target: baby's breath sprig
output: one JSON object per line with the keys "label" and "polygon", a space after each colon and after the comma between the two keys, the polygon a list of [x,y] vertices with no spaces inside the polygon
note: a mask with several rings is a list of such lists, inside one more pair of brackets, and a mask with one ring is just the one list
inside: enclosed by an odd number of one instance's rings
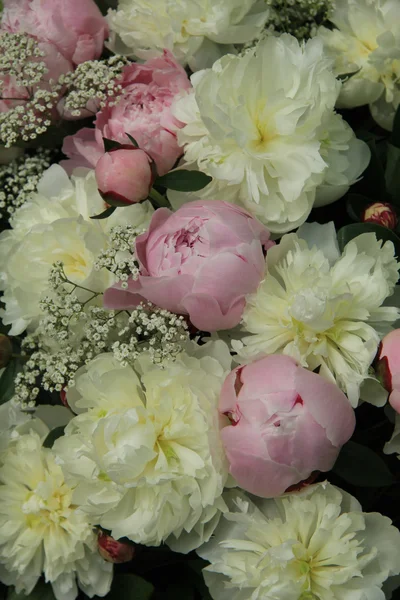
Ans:
{"label": "baby's breath sprig", "polygon": [[34,140],[48,129],[52,121],[52,115],[58,102],[63,87],[62,83],[48,78],[48,71],[45,61],[39,60],[46,55],[40,48],[38,42],[32,37],[23,33],[13,33],[3,32],[0,36],[0,100],[7,105],[8,110],[0,113],[0,143],[8,148],[22,141],[27,142]]}
{"label": "baby's breath sprig", "polygon": [[49,149],[40,148],[36,150],[34,155],[25,154],[17,158],[7,165],[0,166],[0,218],[9,219],[18,208],[23,205],[36,190],[39,181],[44,171],[51,166],[53,157],[55,153]]}
{"label": "baby's breath sprig", "polygon": [[84,62],[77,67],[75,71],[65,75],[60,79],[68,89],[64,106],[65,110],[70,112],[72,116],[80,116],[82,110],[88,110],[94,112],[102,108],[107,104],[111,106],[116,104],[122,91],[121,80],[123,68],[129,63],[128,59],[122,56],[115,55],[106,60],[96,60]]}
{"label": "baby's breath sprig", "polygon": [[115,275],[117,281],[121,282],[122,288],[127,288],[129,279],[135,279],[139,274],[139,266],[134,254],[135,243],[137,236],[141,234],[145,230],[129,226],[116,226],[110,231],[109,247],[101,252],[95,263],[94,268],[98,270],[105,268]]}
{"label": "baby's breath sprig", "polygon": [[266,4],[270,7],[270,17],[267,23],[267,30],[280,33],[289,33],[300,40],[306,39],[314,36],[317,30],[318,26],[328,21],[330,15],[333,10],[333,0],[265,0]]}

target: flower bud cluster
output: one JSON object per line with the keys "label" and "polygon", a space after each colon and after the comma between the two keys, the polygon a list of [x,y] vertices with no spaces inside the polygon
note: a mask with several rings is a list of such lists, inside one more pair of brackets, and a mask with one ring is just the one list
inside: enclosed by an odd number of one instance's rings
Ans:
{"label": "flower bud cluster", "polygon": [[110,106],[114,106],[117,102],[117,97],[122,93],[122,87],[120,81],[123,68],[130,62],[124,57],[116,55],[106,60],[97,60],[87,61],[79,65],[74,72],[71,72],[63,76],[61,80],[67,87],[69,91],[66,97],[64,107],[73,116],[80,117],[82,109],[86,109],[94,103],[93,108],[103,108],[106,103]]}
{"label": "flower bud cluster", "polygon": [[30,196],[37,189],[37,185],[44,171],[49,168],[52,162],[53,153],[50,149],[40,148],[36,150],[34,155],[30,155],[26,154],[14,160],[7,165],[0,166],[0,217],[8,219]]}

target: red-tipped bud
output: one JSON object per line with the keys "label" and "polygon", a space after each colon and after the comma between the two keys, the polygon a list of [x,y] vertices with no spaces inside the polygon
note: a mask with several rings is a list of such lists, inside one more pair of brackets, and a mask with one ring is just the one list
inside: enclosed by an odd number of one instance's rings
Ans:
{"label": "red-tipped bud", "polygon": [[285,490],[285,493],[291,492],[298,491],[314,483],[320,473],[320,471],[315,471],[311,473],[311,474],[307,479],[303,480],[296,484],[289,487]]}
{"label": "red-tipped bud", "polygon": [[1,369],[7,366],[12,356],[12,350],[13,352],[12,344],[8,336],[4,335],[5,334],[0,334],[0,367]]}
{"label": "red-tipped bud", "polygon": [[63,388],[60,392],[60,398],[62,403],[66,408],[70,408],[69,403],[68,405],[67,395],[65,389]]}
{"label": "red-tipped bud", "polygon": [[98,546],[99,552],[103,559],[114,564],[122,564],[131,561],[135,554],[135,550],[134,546],[125,542],[119,542],[112,537],[106,534],[101,532],[98,537]]}
{"label": "red-tipped bud", "polygon": [[392,230],[396,228],[398,222],[398,218],[396,212],[394,208],[390,203],[377,202],[371,204],[365,209],[363,217],[363,222],[368,222],[377,224],[385,227]]}

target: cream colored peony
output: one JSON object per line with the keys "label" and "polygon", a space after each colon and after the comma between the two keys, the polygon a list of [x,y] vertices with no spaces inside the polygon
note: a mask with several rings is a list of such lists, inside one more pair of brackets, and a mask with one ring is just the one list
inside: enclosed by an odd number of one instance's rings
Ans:
{"label": "cream colored peony", "polygon": [[349,108],[369,104],[374,119],[385,129],[392,129],[395,112],[400,103],[400,5],[398,0],[336,0],[335,7],[331,20],[337,28],[331,30],[321,26],[317,34],[323,40],[326,54],[334,59],[335,73],[339,75],[351,75],[343,84],[338,103],[339,107]]}
{"label": "cream colored peony", "polygon": [[358,404],[361,383],[368,377],[368,370],[376,354],[380,338],[378,332],[381,326],[395,321],[399,316],[399,309],[381,305],[394,291],[400,267],[394,256],[394,246],[389,241],[382,245],[372,233],[362,234],[349,242],[341,255],[338,251],[334,227],[332,223],[327,225],[307,224],[299,230],[300,237],[294,233],[284,236],[278,245],[268,251],[265,278],[255,293],[248,296],[242,319],[243,329],[251,334],[231,343],[242,360],[248,361],[267,354],[282,353],[293,357],[303,366],[313,370],[318,369],[320,374],[336,381],[347,395],[353,406]]}
{"label": "cream colored peony", "polygon": [[[293,37],[285,34],[279,37],[268,36],[257,46],[240,57],[228,55],[216,62],[211,68],[192,75],[193,91],[177,101],[173,113],[185,126],[178,131],[178,141],[184,148],[184,167],[200,170],[213,177],[213,181],[204,189],[196,193],[196,197],[231,201],[243,206],[262,221],[272,232],[283,233],[295,228],[306,220],[317,198],[319,206],[340,198],[361,174],[369,162],[369,150],[365,143],[356,139],[352,130],[333,110],[341,85],[330,70],[331,62],[322,56],[322,41],[313,39],[303,46]],[[194,197],[189,194],[170,193],[170,198],[175,206]]]}
{"label": "cream colored peony", "polygon": [[100,355],[77,373],[76,386],[68,392],[68,401],[74,410],[80,412],[67,426],[66,435],[55,443],[58,460],[73,485],[77,485],[74,496],[94,522],[111,531],[114,538],[127,537],[136,543],[158,545],[165,540],[175,548],[179,536],[180,551],[189,551],[210,537],[225,506],[221,496],[227,477],[227,468],[219,435],[218,399],[222,383],[230,370],[231,360],[228,347],[219,340],[199,347],[193,343],[188,352],[181,353],[174,362],[168,362],[162,367],[155,366],[144,357],[137,366],[140,378],[131,367],[123,367],[109,354]]}
{"label": "cream colored peony", "polygon": [[0,580],[7,585],[15,585],[17,593],[30,594],[43,573],[46,581],[50,582],[57,600],[74,600],[78,595],[78,585],[89,597],[106,595],[110,589],[112,578],[112,565],[104,561],[97,552],[97,537],[89,523],[87,517],[72,500],[73,490],[65,482],[61,468],[56,464],[53,452],[42,447],[42,440],[36,432],[32,431],[24,435],[18,436],[0,456]]}
{"label": "cream colored peony", "polygon": [[391,523],[390,519],[377,513],[364,513],[357,499],[326,482],[307,487],[304,491],[273,499],[253,501],[240,492],[231,492],[225,496],[230,509],[224,516],[212,540],[198,550],[198,554],[212,563],[203,572],[212,597],[216,600],[263,600],[268,598],[291,600],[385,600],[382,585],[389,577],[400,573],[400,533]]}
{"label": "cream colored peony", "polygon": [[98,192],[94,171],[84,171],[70,179],[61,167],[54,165],[45,172],[36,192],[14,215],[11,221],[12,229],[0,234],[0,286],[4,291],[3,301],[6,307],[0,313],[4,323],[11,326],[11,335],[18,335],[28,327],[35,328],[40,314],[39,302],[42,296],[48,292],[48,272],[55,261],[63,261],[67,278],[75,283],[97,291],[103,291],[113,282],[108,271],[94,271],[94,263],[100,252],[107,246],[108,234],[113,226],[120,224],[146,228],[153,211],[149,203],[118,209],[109,219],[97,221],[89,218],[104,211],[104,203]]}
{"label": "cream colored peony", "polygon": [[193,71],[210,65],[226,51],[227,45],[240,44],[252,41],[260,34],[266,22],[268,13],[264,0],[188,0],[119,0],[117,9],[109,12],[108,19],[111,32],[111,48],[117,53],[137,56],[142,59],[147,59],[162,53],[164,49],[169,49],[181,64],[189,64]]}

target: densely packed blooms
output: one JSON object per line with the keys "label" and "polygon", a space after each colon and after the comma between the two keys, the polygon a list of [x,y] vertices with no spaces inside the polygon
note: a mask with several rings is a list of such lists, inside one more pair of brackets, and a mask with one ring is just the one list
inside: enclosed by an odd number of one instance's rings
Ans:
{"label": "densely packed blooms", "polygon": [[89,597],[106,595],[110,588],[112,577],[112,565],[102,560],[97,551],[96,536],[87,518],[73,499],[73,490],[66,484],[61,468],[57,463],[53,452],[42,447],[42,440],[34,430],[10,442],[6,451],[1,456],[0,465],[0,563],[2,567],[2,579],[5,583],[15,585],[17,592],[30,593],[43,573],[52,586],[56,600],[67,600],[78,596],[78,585]]}
{"label": "densely packed blooms", "polygon": [[400,200],[399,1],[391,0],[6,0],[0,3],[0,554],[0,597],[56,600],[82,600],[86,598],[171,598],[229,600],[394,600],[400,581],[400,547],[397,460],[400,456],[399,345]]}
{"label": "densely packed blooms", "polygon": [[217,600],[228,600],[235,597],[245,600],[260,600],[267,597],[300,599],[361,598],[369,594],[382,599],[381,587],[388,577],[400,573],[400,534],[388,519],[379,514],[361,512],[361,507],[355,498],[326,482],[311,486],[302,492],[279,498],[255,501],[237,492],[231,492],[226,498],[230,508],[211,542],[200,549],[199,554],[209,560],[211,565],[205,569],[205,578],[213,598]]}
{"label": "densely packed blooms", "polygon": [[[333,110],[341,85],[329,68],[331,63],[322,54],[322,42],[316,38],[303,46],[291,35],[277,37],[268,36],[257,46],[239,57],[228,55],[216,62],[213,67],[192,76],[193,92],[185,96],[175,104],[174,114],[185,126],[178,131],[178,141],[184,148],[184,164],[207,173],[214,179],[200,194],[202,198],[216,198],[237,203],[243,206],[268,226],[272,232],[282,233],[301,225],[307,218],[315,202],[326,203],[339,199],[362,173],[368,163],[370,153],[364,142],[356,139],[351,129]],[[171,196],[173,204],[188,198],[184,195],[175,199]]]}
{"label": "densely packed blooms", "polygon": [[382,305],[393,294],[400,266],[394,256],[393,244],[389,241],[384,244],[377,241],[375,235],[366,233],[351,240],[340,255],[334,231],[329,225],[321,226],[320,239],[307,232],[318,230],[318,225],[304,230],[305,239],[297,234],[288,234],[267,254],[265,277],[255,294],[248,297],[242,320],[244,331],[250,333],[232,344],[242,360],[247,360],[278,352],[291,356],[304,366],[334,380],[347,394],[351,403],[356,407],[359,397],[360,384],[369,376],[369,369],[379,346],[378,329],[399,319],[399,308]]}

